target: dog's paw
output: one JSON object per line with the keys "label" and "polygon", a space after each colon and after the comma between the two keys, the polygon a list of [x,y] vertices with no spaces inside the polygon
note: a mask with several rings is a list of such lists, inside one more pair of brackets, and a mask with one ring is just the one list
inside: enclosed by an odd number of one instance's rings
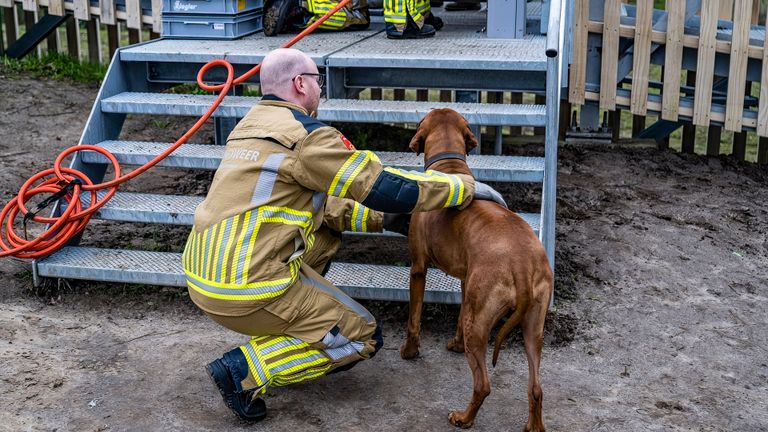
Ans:
{"label": "dog's paw", "polygon": [[473,424],[473,420],[466,419],[467,416],[466,413],[458,411],[450,411],[448,418],[450,423],[454,426],[464,429],[470,428]]}
{"label": "dog's paw", "polygon": [[463,341],[458,341],[454,338],[450,340],[449,341],[446,346],[447,350],[452,351],[458,353],[464,353],[465,351]]}
{"label": "dog's paw", "polygon": [[402,359],[410,360],[415,358],[419,356],[419,351],[418,346],[412,346],[407,343],[403,343],[400,349],[400,354]]}

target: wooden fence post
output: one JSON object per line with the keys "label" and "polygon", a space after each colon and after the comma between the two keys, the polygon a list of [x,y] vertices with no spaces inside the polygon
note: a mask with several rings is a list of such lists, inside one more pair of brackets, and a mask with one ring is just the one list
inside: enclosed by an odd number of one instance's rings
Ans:
{"label": "wooden fence post", "polygon": [[634,44],[633,65],[631,95],[631,110],[632,114],[643,117],[647,114],[648,82],[650,70],[650,60],[651,40],[653,5],[653,0],[638,0],[637,7],[637,13]]}
{"label": "wooden fence post", "polygon": [[617,74],[619,43],[619,30],[621,5],[619,0],[606,0],[604,6],[604,28],[602,38],[602,51],[599,105],[601,109],[605,109],[609,111],[614,111],[616,107]]}
{"label": "wooden fence post", "polygon": [[757,163],[763,165],[768,164],[768,137],[759,137],[758,148]]}
{"label": "wooden fence post", "polygon": [[725,129],[736,132],[741,132],[743,122],[744,98],[744,91],[746,80],[748,52],[752,0],[740,0],[735,4],[734,22],[731,49],[725,122]]}
{"label": "wooden fence post", "polygon": [[708,128],[707,143],[707,148],[706,152],[707,156],[718,156],[720,152],[721,139],[722,135],[722,128],[719,126],[711,126]]}
{"label": "wooden fence post", "polygon": [[441,90],[440,92],[439,99],[440,97],[440,102],[451,102],[452,100],[452,91],[450,90]]}
{"label": "wooden fence post", "polygon": [[67,38],[68,52],[70,56],[80,62],[80,48],[79,27],[79,23],[77,19],[71,16],[66,20],[66,30]]}
{"label": "wooden fence post", "polygon": [[718,0],[711,0],[702,4],[700,33],[698,51],[696,88],[695,93],[693,123],[696,125],[709,126],[711,115],[711,105],[715,56],[715,49],[718,15]]}
{"label": "wooden fence post", "polygon": [[[50,34],[47,38],[47,51],[49,55],[52,54],[58,53],[60,46],[60,42],[58,30],[57,28],[55,31]],[[49,8],[45,7],[40,7],[40,15],[49,15]]]}
{"label": "wooden fence post", "polygon": [[86,23],[89,58],[90,63],[97,65],[102,63],[100,28],[100,22],[98,18],[93,17]]}
{"label": "wooden fence post", "polygon": [[371,100],[382,100],[383,96],[383,93],[381,88],[371,88],[370,90]]}
{"label": "wooden fence post", "polygon": [[680,88],[680,73],[682,66],[683,45],[682,41],[684,30],[685,8],[685,2],[682,0],[675,1],[667,1],[666,8],[668,12],[668,24],[665,49],[665,65],[663,75],[662,109],[661,118],[665,120],[674,121],[678,121],[679,110]]}
{"label": "wooden fence post", "polygon": [[[695,152],[696,129],[696,125],[691,123],[686,123],[683,127],[681,150],[681,152],[691,154]],[[686,83],[689,87],[697,84],[697,73],[691,70],[687,71]],[[710,89],[710,97],[711,95],[711,87]]]}

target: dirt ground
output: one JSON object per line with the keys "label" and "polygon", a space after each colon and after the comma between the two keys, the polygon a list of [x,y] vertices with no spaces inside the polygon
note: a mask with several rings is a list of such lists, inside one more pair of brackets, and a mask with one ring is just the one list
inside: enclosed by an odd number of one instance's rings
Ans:
{"label": "dirt ground", "polygon": [[[768,169],[719,158],[707,158],[632,146],[593,146],[561,147],[558,179],[557,306],[548,319],[542,366],[545,421],[550,431],[768,431]],[[29,264],[6,259],[0,261],[0,431],[45,430],[72,431],[219,430],[324,431],[449,431],[448,411],[466,406],[472,382],[464,357],[444,350],[458,315],[457,307],[430,306],[423,325],[422,356],[415,361],[402,361],[397,350],[404,337],[405,303],[365,302],[383,324],[386,346],[377,357],[346,372],[302,385],[270,391],[266,399],[271,415],[255,427],[236,421],[206,377],[202,366],[243,341],[243,337],[214,325],[192,305],[183,289],[50,280],[42,287],[33,289]],[[77,142],[97,91],[95,87],[9,76],[0,72],[0,197],[4,204],[31,173],[46,168],[60,150]],[[490,369],[492,392],[481,409],[475,431],[522,430],[527,414],[526,389],[527,369],[518,333],[506,343],[497,367]],[[177,250],[184,241],[186,228],[94,222],[84,237],[85,244]],[[340,260],[408,263],[404,241],[370,242],[355,240],[344,249]],[[158,171],[130,187],[170,193],[181,190],[203,194],[208,173]],[[127,128],[131,136],[161,141],[175,138],[188,121],[132,119]],[[516,210],[534,210],[538,190],[524,186],[499,185]]]}

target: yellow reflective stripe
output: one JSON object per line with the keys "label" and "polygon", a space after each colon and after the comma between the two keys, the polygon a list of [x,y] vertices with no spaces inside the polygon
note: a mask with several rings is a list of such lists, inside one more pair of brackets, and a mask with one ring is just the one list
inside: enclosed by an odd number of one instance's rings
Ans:
{"label": "yellow reflective stripe", "polygon": [[[269,364],[271,374],[287,374],[328,362],[328,358],[318,350],[311,349],[304,352],[289,356],[274,363]],[[295,361],[300,361],[296,364],[285,368],[280,367]],[[299,346],[294,346],[290,349],[295,349]],[[306,359],[310,361],[301,361]]]}
{"label": "yellow reflective stripe", "polygon": [[[348,190],[354,180],[357,176],[368,163],[371,160],[367,153],[365,159],[354,169],[349,178],[345,183],[342,189],[340,197],[345,197]],[[365,152],[368,153],[370,152]]]}
{"label": "yellow reflective stripe", "polygon": [[210,249],[209,253],[213,255],[209,261],[209,265],[206,274],[206,279],[211,279],[215,278],[215,275],[218,268],[219,250],[219,246],[224,229],[224,225],[222,223],[216,224],[213,229],[213,235]]}
{"label": "yellow reflective stripe", "polygon": [[202,235],[200,249],[201,247],[203,258],[201,262],[201,272],[200,274],[204,277],[208,277],[206,276],[209,262],[209,252],[208,248],[210,239],[210,228],[203,231]]}
{"label": "yellow reflective stripe", "polygon": [[[227,242],[225,252],[225,259],[221,262],[220,267],[220,281],[227,281],[227,270],[228,268],[226,264],[228,261],[227,257],[230,255],[231,248],[234,241],[234,236],[233,234],[237,232],[239,221],[239,216],[234,216],[233,220],[228,241]],[[234,256],[233,258],[233,264],[234,262]]]}
{"label": "yellow reflective stripe", "polygon": [[345,162],[336,174],[328,190],[328,194],[340,197],[344,197],[349,187],[359,173],[367,164],[371,159],[369,151],[355,151]]}
{"label": "yellow reflective stripe", "polygon": [[197,232],[195,234],[195,270],[196,274],[199,274],[201,269],[202,255],[202,248],[200,247],[201,239],[201,233]]}
{"label": "yellow reflective stripe", "polygon": [[[236,300],[245,301],[264,300],[274,298],[280,296],[294,283],[298,276],[297,272],[291,272],[296,274],[289,278],[285,278],[272,281],[261,282],[262,288],[252,286],[217,286],[221,284],[210,281],[202,281],[190,272],[185,272],[187,277],[187,282],[188,286],[197,292],[208,297],[223,300]],[[240,292],[246,290],[253,290],[263,291],[258,293]],[[216,285],[217,287],[218,292],[212,291]],[[230,291],[231,294],[225,293]],[[204,285],[208,285],[207,289]],[[247,285],[254,285],[253,283]]]}
{"label": "yellow reflective stripe", "polygon": [[[252,339],[248,342],[248,346],[244,346],[240,347],[246,358],[251,373],[256,379],[258,387],[262,387],[269,383],[270,378],[267,372],[268,370],[262,358],[258,354],[259,347],[254,339]],[[255,363],[254,361],[253,357],[255,357]]]}
{"label": "yellow reflective stripe", "polygon": [[363,232],[367,232],[368,231],[367,226],[367,222],[369,215],[369,208],[365,207],[363,207],[362,226],[362,228],[361,226]]}
{"label": "yellow reflective stripe", "polygon": [[460,178],[454,175],[441,173],[436,171],[428,170],[423,173],[412,171],[406,171],[394,168],[387,167],[383,170],[391,173],[411,180],[418,181],[444,183],[449,184],[449,194],[443,207],[449,207],[458,205],[464,202],[464,185]]}

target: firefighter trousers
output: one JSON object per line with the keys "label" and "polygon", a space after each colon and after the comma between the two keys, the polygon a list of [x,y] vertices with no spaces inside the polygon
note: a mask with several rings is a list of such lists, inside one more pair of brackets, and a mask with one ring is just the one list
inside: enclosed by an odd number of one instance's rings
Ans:
{"label": "firefighter trousers", "polygon": [[[383,344],[381,334],[372,315],[361,305],[322,277],[308,262],[303,262],[298,281],[282,295],[265,307],[245,316],[225,316],[208,314],[216,323],[253,338],[240,348],[248,363],[248,377],[241,382],[243,389],[258,389],[257,394],[264,392],[268,387],[283,386],[315,378],[336,370],[346,370],[358,361],[372,357]],[[314,246],[323,252],[310,257],[316,266],[323,269],[331,255],[326,252],[337,249],[340,240],[329,231],[319,231]]]}

